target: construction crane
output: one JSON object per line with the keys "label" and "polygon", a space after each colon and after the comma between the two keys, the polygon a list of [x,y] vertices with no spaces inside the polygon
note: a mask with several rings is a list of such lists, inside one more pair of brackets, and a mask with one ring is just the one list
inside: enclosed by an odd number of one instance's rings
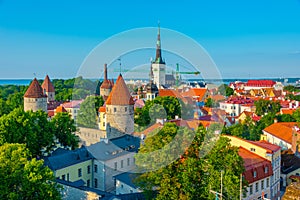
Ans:
{"label": "construction crane", "polygon": [[179,65],[180,64],[176,63],[176,70],[175,74],[176,78],[176,86],[178,89],[179,83],[179,75],[182,74],[191,74],[198,75],[201,73],[199,71],[189,72],[187,72],[179,71]]}

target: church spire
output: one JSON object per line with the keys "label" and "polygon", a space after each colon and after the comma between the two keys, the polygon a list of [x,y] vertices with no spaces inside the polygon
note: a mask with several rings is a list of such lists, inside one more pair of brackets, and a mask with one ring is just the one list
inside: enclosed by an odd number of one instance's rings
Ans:
{"label": "church spire", "polygon": [[161,46],[160,33],[160,23],[158,23],[158,33],[157,37],[156,50],[156,57],[154,63],[162,64],[166,64],[165,63],[162,58],[161,50]]}

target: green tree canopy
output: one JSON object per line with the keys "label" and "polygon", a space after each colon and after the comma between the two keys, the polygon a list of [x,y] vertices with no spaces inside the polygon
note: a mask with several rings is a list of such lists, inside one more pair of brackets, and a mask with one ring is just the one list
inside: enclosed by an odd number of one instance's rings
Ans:
{"label": "green tree canopy", "polygon": [[97,114],[99,107],[103,105],[104,103],[104,101],[102,97],[100,96],[95,96],[91,95],[93,96],[89,96],[81,103],[80,108],[80,110],[77,117],[77,122],[79,126],[87,127],[92,128],[96,128],[97,126]]}
{"label": "green tree canopy", "polygon": [[76,148],[78,144],[78,140],[76,136],[74,136],[74,121],[70,117],[63,114],[60,114],[54,117],[52,121],[48,121],[48,117],[46,113],[40,110],[36,112],[29,111],[25,112],[21,108],[17,108],[8,114],[0,117],[0,138],[2,138],[2,143],[24,143],[28,149],[29,149],[33,156],[41,155],[41,150],[43,147],[49,149],[54,145],[53,141],[55,135],[63,145],[64,144],[71,146],[72,148]]}
{"label": "green tree canopy", "polygon": [[[174,119],[175,117],[176,116],[181,117],[181,106],[180,102],[177,98],[169,96],[163,97],[157,96],[154,100],[150,101],[150,100],[146,101],[145,106],[141,109],[136,109],[135,114],[135,123],[140,126],[147,126],[150,124],[155,123],[156,118],[166,117],[168,119]],[[159,112],[155,115],[154,112]],[[157,106],[159,105],[163,106],[161,107]],[[164,111],[161,110],[163,107]]]}
{"label": "green tree canopy", "polygon": [[0,199],[38,199],[42,200],[47,199],[51,199],[55,200],[61,199],[60,190],[58,186],[54,181],[55,178],[52,171],[49,168],[44,166],[42,160],[37,160],[34,158],[32,159],[28,149],[27,150],[24,144],[5,144],[0,147]]}
{"label": "green tree canopy", "polygon": [[275,113],[275,114],[280,111],[281,106],[279,102],[277,100],[276,102],[262,99],[259,100],[254,102],[254,104],[256,108],[256,109],[255,113],[259,116],[261,116],[265,114],[266,113]]}
{"label": "green tree canopy", "polygon": [[227,97],[232,95],[234,94],[234,90],[231,88],[226,84],[223,84],[219,86],[218,89],[218,93],[222,95],[227,96]]}
{"label": "green tree canopy", "polygon": [[[173,142],[174,138],[179,134],[185,134],[184,140],[180,141],[182,144],[192,138],[191,143],[178,158],[166,165],[161,167],[155,171],[148,171],[139,176],[135,181],[145,192],[151,199],[152,190],[156,188],[157,192],[156,199],[214,199],[215,195],[210,193],[211,189],[219,192],[220,184],[220,174],[223,170],[223,194],[228,199],[238,199],[239,195],[239,189],[240,175],[244,170],[242,158],[238,154],[238,148],[230,146],[229,139],[221,137],[219,140],[215,140],[214,137],[207,140],[207,134],[213,134],[213,131],[208,133],[204,127],[200,126],[195,133],[191,130],[177,126],[173,124],[166,124],[166,126],[155,134],[146,138],[144,145],[142,145],[140,151],[136,156],[136,162],[138,167],[145,168],[148,164],[157,162],[162,158],[168,159],[173,152],[169,148],[169,154],[159,153],[152,156],[144,156],[145,153],[154,152],[163,148]],[[214,141],[212,148],[203,155],[203,147],[209,146],[211,141]],[[153,159],[153,162],[144,159]]]}

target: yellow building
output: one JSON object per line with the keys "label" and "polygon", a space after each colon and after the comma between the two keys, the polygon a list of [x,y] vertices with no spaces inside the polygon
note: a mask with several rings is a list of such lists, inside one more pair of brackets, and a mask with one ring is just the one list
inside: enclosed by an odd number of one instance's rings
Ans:
{"label": "yellow building", "polygon": [[271,199],[277,199],[280,195],[280,190],[281,160],[281,147],[277,145],[269,143],[270,142],[264,141],[255,141],[245,140],[234,136],[230,136],[226,135],[223,137],[228,137],[231,141],[231,145],[244,148],[251,152],[255,153],[257,155],[270,161],[272,164],[273,175],[271,177],[270,183]]}
{"label": "yellow building", "polygon": [[82,180],[84,185],[88,187],[93,187],[93,165],[93,156],[89,153],[85,147],[80,148],[72,151],[63,149],[58,149],[52,153],[52,155],[44,159],[46,165],[53,171],[56,178],[59,179],[70,182],[74,182]]}

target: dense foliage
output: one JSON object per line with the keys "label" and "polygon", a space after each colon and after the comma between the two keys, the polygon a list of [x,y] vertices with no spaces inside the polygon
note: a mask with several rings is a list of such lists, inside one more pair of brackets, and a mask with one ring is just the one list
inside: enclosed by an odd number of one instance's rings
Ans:
{"label": "dense foliage", "polygon": [[80,126],[91,128],[96,128],[97,126],[97,115],[99,107],[103,105],[104,103],[104,101],[102,97],[100,96],[95,96],[91,95],[93,96],[89,96],[81,103],[80,108],[80,110],[77,117],[77,124]]}
{"label": "dense foliage", "polygon": [[267,113],[276,113],[280,111],[281,106],[279,102],[277,101],[272,101],[261,99],[259,100],[254,102],[256,109],[255,113],[259,116],[261,116]]}
{"label": "dense foliage", "polygon": [[52,81],[56,91],[56,97],[55,95],[56,100],[65,101],[69,100],[82,99],[89,95],[95,94],[99,95],[99,88],[101,84],[102,83],[98,81],[94,81],[87,79],[83,79],[82,77],[78,77],[76,78],[64,80],[62,79],[55,79]]}
{"label": "dense foliage", "polygon": [[[180,102],[177,98],[169,96],[163,97],[157,96],[154,100],[150,101],[150,100],[146,101],[145,106],[142,108],[136,108],[135,110],[135,114],[134,118],[136,124],[143,127],[156,122],[156,119],[164,119],[162,118],[169,119],[174,119],[175,117],[176,116],[181,117],[181,106]],[[185,110],[190,110],[189,108],[185,108]]]}
{"label": "dense foliage", "polygon": [[219,86],[217,90],[219,94],[229,97],[227,96],[230,96],[234,94],[234,90],[231,88],[226,84],[223,84]]}
{"label": "dense foliage", "polygon": [[5,144],[0,147],[0,199],[39,199],[37,200],[51,199],[56,200],[61,199],[60,190],[58,186],[54,181],[55,178],[52,171],[47,167],[44,166],[42,160],[37,160],[31,157],[30,151],[26,148],[24,144]]}
{"label": "dense foliage", "polygon": [[73,133],[76,129],[74,125],[74,121],[66,114],[59,114],[54,117],[51,121],[48,121],[48,117],[46,112],[40,111],[35,112],[29,111],[25,112],[22,108],[18,108],[7,114],[0,117],[0,145],[4,143],[24,143],[30,151],[33,156],[41,155],[41,150],[43,147],[49,149],[54,145],[55,145],[53,140],[54,136],[59,139],[62,144],[76,148],[78,145],[78,137]]}
{"label": "dense foliage", "polygon": [[[144,170],[151,169],[161,162],[166,165],[162,165],[156,170],[147,171],[138,177],[135,181],[145,192],[148,198],[152,198],[153,190],[156,190],[156,199],[215,199],[215,195],[211,191],[220,192],[220,183],[221,171],[223,178],[223,194],[226,199],[239,199],[239,189],[240,175],[244,170],[242,158],[238,154],[238,148],[230,146],[229,139],[221,137],[217,141],[212,132],[208,131],[201,125],[196,132],[182,127],[178,127],[174,124],[167,123],[161,130],[156,132],[156,134],[146,138],[144,145],[142,145],[139,152],[136,156],[136,162],[137,166]],[[182,144],[192,139],[191,145],[184,149],[183,153],[176,156]],[[202,149],[212,146],[204,154]],[[185,135],[181,139],[175,138],[179,135]],[[149,153],[159,151],[159,153],[148,154]],[[171,163],[170,157],[175,159]],[[160,150],[167,148],[164,152]],[[167,147],[171,145],[172,149]]]}

